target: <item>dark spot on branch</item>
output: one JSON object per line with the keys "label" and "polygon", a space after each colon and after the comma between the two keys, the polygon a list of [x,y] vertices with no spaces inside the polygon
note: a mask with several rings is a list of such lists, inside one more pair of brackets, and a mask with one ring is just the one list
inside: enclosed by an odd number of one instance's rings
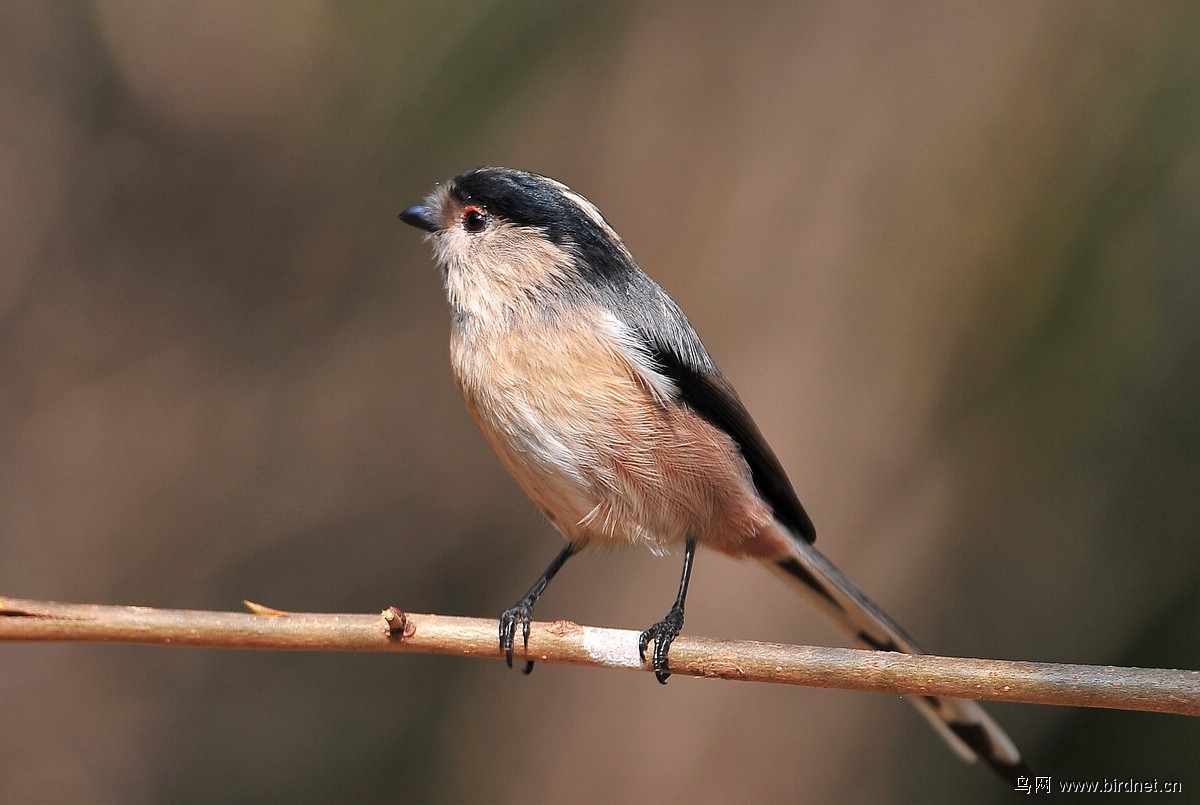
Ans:
{"label": "dark spot on branch", "polygon": [[413,635],[415,631],[415,625],[410,622],[405,613],[393,606],[383,611],[382,616],[384,620],[388,638],[395,640],[402,640]]}

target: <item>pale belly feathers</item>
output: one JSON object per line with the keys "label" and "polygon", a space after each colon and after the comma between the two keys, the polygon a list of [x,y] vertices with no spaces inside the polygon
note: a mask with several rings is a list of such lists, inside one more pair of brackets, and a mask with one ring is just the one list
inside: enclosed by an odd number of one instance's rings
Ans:
{"label": "pale belly feathers", "polygon": [[575,317],[571,327],[556,319],[506,331],[481,333],[455,329],[451,344],[453,370],[469,410],[499,458],[537,506],[568,539],[590,547],[616,542],[638,542],[660,552],[691,537],[733,555],[775,553],[756,538],[774,522],[771,513],[753,490],[748,467],[731,439],[698,416],[666,399],[673,387],[610,331],[617,324],[609,319]]}

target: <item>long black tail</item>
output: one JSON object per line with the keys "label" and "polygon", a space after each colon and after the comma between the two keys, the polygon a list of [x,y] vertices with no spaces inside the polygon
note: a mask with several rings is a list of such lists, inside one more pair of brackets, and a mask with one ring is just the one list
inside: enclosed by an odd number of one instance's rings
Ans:
{"label": "long black tail", "polygon": [[[792,538],[792,556],[779,560],[762,560],[763,564],[857,642],[868,648],[916,654],[923,653],[912,638],[807,541]],[[913,696],[908,698],[922,715],[933,725],[956,753],[969,762],[981,758],[1014,787],[1019,776],[1032,777],[1012,740],[977,702],[933,696]]]}

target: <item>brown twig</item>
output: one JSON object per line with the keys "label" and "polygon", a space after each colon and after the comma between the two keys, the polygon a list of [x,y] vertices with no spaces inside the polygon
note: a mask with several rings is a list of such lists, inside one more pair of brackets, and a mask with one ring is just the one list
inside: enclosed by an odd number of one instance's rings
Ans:
{"label": "brown twig", "polygon": [[[838,648],[825,648],[680,636],[671,647],[670,666],[674,674],[912,695],[934,695],[973,699],[1200,715],[1200,671],[1168,670],[954,658]],[[252,649],[348,651],[401,651],[499,658],[498,623],[494,620],[407,613],[392,607],[378,615],[285,612],[246,602],[251,613],[221,612],[75,604],[0,598],[0,641],[112,642]],[[540,662],[644,670],[649,667],[637,656],[637,631],[597,628],[561,621],[532,624],[527,658]],[[526,659],[518,641],[517,658]]]}

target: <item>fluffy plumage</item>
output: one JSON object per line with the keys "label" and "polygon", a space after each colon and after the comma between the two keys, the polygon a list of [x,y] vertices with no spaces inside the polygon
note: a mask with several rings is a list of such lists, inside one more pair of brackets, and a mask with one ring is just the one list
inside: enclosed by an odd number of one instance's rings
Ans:
{"label": "fluffy plumage", "polygon": [[[642,645],[655,641],[655,668],[662,682],[667,678],[667,647],[682,626],[691,555],[696,543],[733,555],[757,558],[858,642],[871,648],[919,653],[914,641],[812,546],[816,532],[778,459],[676,303],[635,262],[617,233],[595,206],[560,182],[522,171],[485,167],[460,174],[401,217],[430,233],[452,311],[451,363],[468,408],[501,462],[570,544],[524,599],[502,617],[501,642],[511,656],[515,624],[527,624],[534,603],[560,565],[579,548],[623,542],[641,543],[656,551],[686,543],[688,559],[676,604],[667,618],[643,634]],[[1009,737],[975,702],[919,696],[911,700],[963,758],[982,757],[1010,782],[1027,771]]]}

